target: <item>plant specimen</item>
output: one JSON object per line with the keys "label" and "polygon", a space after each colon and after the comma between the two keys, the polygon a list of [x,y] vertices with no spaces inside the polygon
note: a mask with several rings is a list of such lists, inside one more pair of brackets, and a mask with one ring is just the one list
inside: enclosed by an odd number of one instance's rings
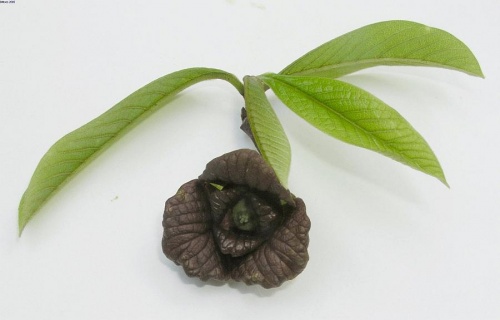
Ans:
{"label": "plant specimen", "polygon": [[270,89],[281,101],[299,116],[328,135],[354,145],[375,151],[438,179],[447,186],[444,173],[433,151],[421,135],[395,110],[371,94],[338,78],[366,68],[378,66],[423,66],[447,68],[483,78],[479,63],[466,45],[448,32],[409,21],[385,21],[362,27],[332,40],[305,54],[279,72],[244,77],[242,82],[233,75],[223,70],[208,68],[192,68],[173,72],[144,86],[95,119],[63,137],[50,148],[40,161],[19,205],[19,229],[20,233],[42,205],[72,177],[101,152],[143,119],[165,105],[170,98],[188,87],[205,80],[219,79],[227,81],[243,96],[245,105],[242,112],[242,129],[252,138],[257,150],[236,150],[211,161],[199,178],[183,184],[176,195],[167,200],[163,223],[165,230],[162,246],[165,254],[177,264],[181,264],[188,275],[204,279],[234,280],[260,284],[265,287],[275,287],[299,274],[308,262],[307,248],[310,223],[305,211],[304,202],[289,191],[287,183],[291,158],[290,144],[281,124],[266,96],[266,90]]}

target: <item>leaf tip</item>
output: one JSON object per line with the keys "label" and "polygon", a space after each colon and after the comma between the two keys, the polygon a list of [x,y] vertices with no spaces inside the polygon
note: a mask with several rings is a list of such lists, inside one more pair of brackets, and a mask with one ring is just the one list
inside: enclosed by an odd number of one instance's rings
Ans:
{"label": "leaf tip", "polygon": [[436,176],[435,177],[449,189],[450,189],[450,186],[447,181],[446,178],[442,172],[440,175]]}
{"label": "leaf tip", "polygon": [[19,212],[18,227],[18,237],[21,237],[22,234],[27,222],[23,219],[22,218],[21,211]]}
{"label": "leaf tip", "polygon": [[450,186],[446,180],[441,180],[441,181],[448,189],[452,189],[451,188]]}
{"label": "leaf tip", "polygon": [[465,71],[468,75],[480,78],[485,79],[485,76],[480,65],[479,64],[479,63],[476,58],[473,66],[470,71]]}
{"label": "leaf tip", "polygon": [[28,210],[26,209],[25,202],[25,195],[23,195],[19,204],[18,211],[18,237],[21,237],[22,233],[30,219],[32,218],[33,214],[32,212],[27,212]]}

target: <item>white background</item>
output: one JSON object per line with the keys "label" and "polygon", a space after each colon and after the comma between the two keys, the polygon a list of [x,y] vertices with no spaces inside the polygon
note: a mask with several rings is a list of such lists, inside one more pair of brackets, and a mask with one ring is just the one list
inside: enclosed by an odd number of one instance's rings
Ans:
{"label": "white background", "polygon": [[[499,168],[500,124],[500,29],[498,1],[330,1],[262,0],[158,1],[117,0],[97,1],[16,0],[16,4],[0,4],[0,319],[440,319],[500,319],[500,172]],[[221,81],[206,82],[188,89],[106,151],[53,198],[27,226],[21,239],[17,235],[17,205],[40,158],[56,139],[97,116],[136,89],[165,74],[188,67],[201,66],[221,68],[239,76],[279,70],[304,53],[326,41],[364,25],[388,19],[413,20],[451,32],[470,47],[482,65],[486,80],[443,69],[399,67],[369,69],[344,78],[368,90],[402,113],[427,140],[440,160],[452,189],[445,188],[439,181],[377,154],[341,143],[315,130],[284,107],[270,92],[269,96],[291,141],[293,155],[289,188],[305,200],[312,223],[309,266],[298,278],[273,291],[234,283],[222,285],[190,279],[161,253],[163,203],[183,183],[200,175],[207,161],[228,151],[253,145],[238,128],[242,97],[228,84]]]}

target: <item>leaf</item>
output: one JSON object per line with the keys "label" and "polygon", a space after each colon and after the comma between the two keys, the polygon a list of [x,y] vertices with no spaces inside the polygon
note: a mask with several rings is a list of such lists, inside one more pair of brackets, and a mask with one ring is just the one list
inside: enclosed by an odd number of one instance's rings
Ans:
{"label": "leaf", "polygon": [[335,78],[366,68],[383,65],[390,66],[426,66],[446,68],[464,72],[470,75],[484,77],[478,62],[469,48],[457,38],[445,31],[409,21],[386,21],[373,24],[357,29],[332,40],[309,52],[282,70],[279,74],[288,75],[298,75],[321,76]]}
{"label": "leaf", "polygon": [[350,84],[337,80],[325,78],[284,76],[273,74],[267,74],[260,77],[288,107],[311,124],[322,131],[342,141],[378,152],[400,162],[437,178],[447,186],[445,177],[437,158],[425,140],[399,113],[371,94]]}
{"label": "leaf", "polygon": [[256,145],[263,157],[274,170],[282,185],[286,187],[290,169],[291,153],[289,142],[280,122],[266,97],[262,82],[259,78],[246,76],[244,79],[245,96],[245,106],[250,127],[253,134]]}
{"label": "leaf", "polygon": [[227,80],[243,94],[243,87],[240,81],[231,74],[221,70],[205,68],[192,68],[175,72],[160,78],[148,84],[130,95],[103,114],[81,127],[66,135],[54,144],[41,159],[21,200],[19,207],[19,234],[24,228],[40,207],[80,170],[94,159],[98,154],[146,117],[164,105],[168,99],[184,89],[203,80],[218,79]]}

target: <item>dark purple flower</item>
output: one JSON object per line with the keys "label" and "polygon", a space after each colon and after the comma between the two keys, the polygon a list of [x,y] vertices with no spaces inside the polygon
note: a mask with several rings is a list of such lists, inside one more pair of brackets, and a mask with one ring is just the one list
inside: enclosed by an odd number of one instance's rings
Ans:
{"label": "dark purple flower", "polygon": [[181,186],[176,195],[166,201],[163,223],[164,231],[162,246],[164,254],[177,264],[182,265],[187,275],[205,280],[211,279],[243,281],[247,284],[259,284],[266,288],[278,287],[285,281],[293,278],[303,271],[309,259],[307,249],[309,238],[310,221],[306,214],[305,204],[301,199],[293,196],[287,189],[282,186],[273,170],[256,151],[244,149],[225,154],[209,162],[200,177]]}

